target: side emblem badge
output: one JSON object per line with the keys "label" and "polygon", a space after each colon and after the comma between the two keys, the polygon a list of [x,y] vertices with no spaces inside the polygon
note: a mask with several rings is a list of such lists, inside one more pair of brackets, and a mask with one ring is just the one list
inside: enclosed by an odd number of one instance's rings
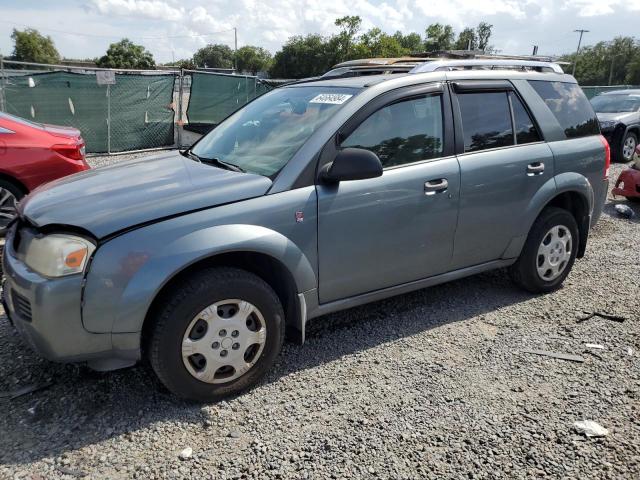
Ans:
{"label": "side emblem badge", "polygon": [[296,211],[295,213],[295,217],[296,223],[302,223],[304,220],[304,213],[301,211]]}

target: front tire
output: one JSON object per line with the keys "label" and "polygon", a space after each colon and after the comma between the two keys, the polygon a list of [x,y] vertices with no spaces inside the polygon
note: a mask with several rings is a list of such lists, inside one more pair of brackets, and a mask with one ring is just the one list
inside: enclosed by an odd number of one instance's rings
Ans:
{"label": "front tire", "polygon": [[179,285],[160,307],[148,343],[148,354],[151,366],[162,383],[173,393],[184,398],[200,402],[211,402],[239,393],[255,385],[271,367],[280,351],[284,340],[284,313],[278,297],[268,284],[255,275],[240,269],[221,267],[199,271]]}
{"label": "front tire", "polygon": [[572,214],[562,208],[549,207],[542,212],[533,224],[520,256],[510,270],[511,277],[517,285],[532,293],[547,293],[558,289],[568,275],[575,261],[579,240],[579,233],[577,224]]}

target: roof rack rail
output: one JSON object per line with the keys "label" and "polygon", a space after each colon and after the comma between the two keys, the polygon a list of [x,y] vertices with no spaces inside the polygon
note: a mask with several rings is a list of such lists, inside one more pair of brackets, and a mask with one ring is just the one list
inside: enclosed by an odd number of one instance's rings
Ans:
{"label": "roof rack rail", "polygon": [[546,71],[560,74],[564,73],[559,64],[551,62],[528,60],[510,60],[498,59],[494,60],[488,59],[481,59],[479,60],[447,60],[429,61],[419,65],[412,69],[409,73],[420,73],[440,71],[448,71],[460,69],[472,69],[475,67],[491,67],[491,69],[508,69]]}

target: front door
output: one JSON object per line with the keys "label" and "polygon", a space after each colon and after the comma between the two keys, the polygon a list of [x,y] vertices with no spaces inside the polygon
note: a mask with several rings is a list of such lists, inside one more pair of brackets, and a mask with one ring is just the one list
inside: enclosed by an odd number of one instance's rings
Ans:
{"label": "front door", "polygon": [[383,176],[372,179],[340,182],[336,185],[318,184],[319,296],[321,304],[421,279],[447,271],[451,261],[457,217],[460,178],[458,162],[453,153],[450,104],[447,92],[439,85],[418,89],[414,87],[405,93],[396,92],[363,109],[337,137],[336,144],[327,146],[333,156],[338,148],[355,147],[368,149],[377,154],[384,168]]}

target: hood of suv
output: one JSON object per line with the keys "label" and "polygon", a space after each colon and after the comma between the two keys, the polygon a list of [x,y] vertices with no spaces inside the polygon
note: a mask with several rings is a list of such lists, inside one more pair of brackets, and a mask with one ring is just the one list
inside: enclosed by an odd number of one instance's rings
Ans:
{"label": "hood of suv", "polygon": [[633,112],[628,112],[600,113],[596,113],[599,121],[613,121],[620,122],[625,124],[630,121],[636,121],[640,118],[640,114]]}
{"label": "hood of suv", "polygon": [[187,212],[264,195],[272,184],[269,178],[258,175],[230,171],[197,162],[184,157],[177,150],[166,154],[121,163],[109,167],[91,170],[55,181],[37,189],[23,200],[19,207],[19,213],[38,228],[53,224],[74,226],[87,230],[98,238],[143,223]]}

